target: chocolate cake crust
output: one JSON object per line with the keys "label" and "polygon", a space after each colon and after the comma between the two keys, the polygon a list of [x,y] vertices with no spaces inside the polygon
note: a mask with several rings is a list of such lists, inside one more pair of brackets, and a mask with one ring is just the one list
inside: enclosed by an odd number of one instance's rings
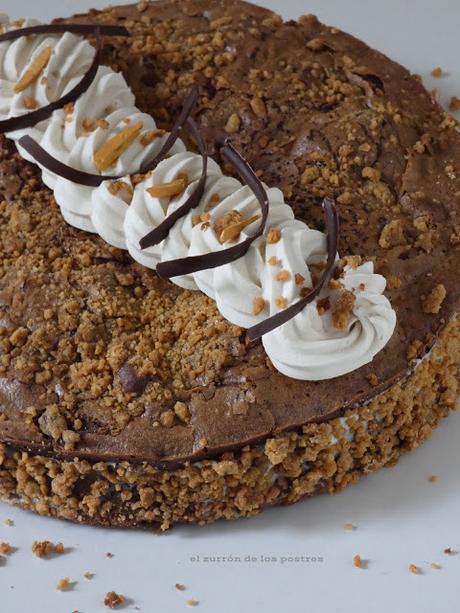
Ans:
{"label": "chocolate cake crust", "polygon": [[61,457],[146,461],[163,467],[222,453],[313,422],[326,421],[381,394],[412,371],[416,363],[435,343],[439,333],[458,311],[459,291],[456,275],[460,261],[460,139],[454,119],[442,111],[415,76],[351,36],[321,24],[311,15],[286,24],[270,11],[238,1],[161,1],[97,11],[72,19],[78,22],[124,24],[134,36],[107,41],[103,61],[122,71],[136,95],[138,106],[158,119],[161,127],[169,128],[193,82],[200,84],[202,92],[196,115],[212,153],[218,159],[218,146],[228,135],[268,185],[280,187],[299,218],[322,230],[323,224],[320,202],[325,195],[337,198],[341,224],[340,253],[371,259],[389,282],[388,296],[397,313],[397,328],[387,347],[367,366],[332,381],[307,382],[286,378],[271,367],[260,343],[248,343],[243,330],[224,321],[208,297],[172,286],[96,237],[66,226],[50,192],[43,186],[34,167],[20,159],[3,137],[0,152],[1,234],[2,256],[0,287],[1,328],[0,440],[13,447]]}

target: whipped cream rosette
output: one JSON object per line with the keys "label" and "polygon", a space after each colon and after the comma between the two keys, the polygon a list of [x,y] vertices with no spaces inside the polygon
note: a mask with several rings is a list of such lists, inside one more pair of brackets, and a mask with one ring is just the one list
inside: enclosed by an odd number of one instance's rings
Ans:
{"label": "whipped cream rosette", "polygon": [[[207,160],[206,177],[204,173],[205,155],[187,151],[181,139],[176,139],[166,157],[160,153],[169,135],[158,129],[153,118],[135,107],[133,95],[123,77],[100,65],[92,83],[71,107],[57,110],[46,120],[34,127],[32,135],[52,157],[79,171],[102,176],[100,181],[90,185],[70,180],[42,162],[43,180],[52,189],[66,221],[77,228],[98,234],[109,244],[128,251],[135,260],[153,270],[162,263],[224,251],[235,244],[248,245],[243,256],[217,267],[200,267],[198,271],[172,277],[172,282],[186,289],[199,289],[214,300],[223,316],[236,325],[249,328],[295,304],[315,286],[315,280],[331,262],[330,246],[324,234],[295,219],[280,190],[264,186],[269,208],[264,230],[252,240],[262,216],[260,201],[250,187],[233,178],[225,176],[215,161]],[[375,273],[371,261],[360,265],[345,266],[333,283],[323,282],[314,299],[292,318],[262,336],[263,345],[275,368],[289,377],[308,380],[328,379],[350,372],[371,361],[392,336],[396,322],[396,314],[384,294],[385,279]],[[7,84],[0,98],[0,118],[19,114],[22,94],[15,93],[14,85],[41,50],[51,47],[50,58],[43,71],[44,81],[36,80],[26,91],[41,104],[65,92],[88,68],[95,49],[77,35],[65,33],[60,37],[42,35],[0,43],[0,79]],[[198,202],[176,221],[162,240],[141,249],[140,240],[188,203],[200,184],[200,179],[205,180]],[[160,154],[161,160],[154,168],[133,180],[132,176]],[[340,318],[340,309],[345,299],[347,307]],[[19,134],[12,132],[7,135],[16,140]]]}

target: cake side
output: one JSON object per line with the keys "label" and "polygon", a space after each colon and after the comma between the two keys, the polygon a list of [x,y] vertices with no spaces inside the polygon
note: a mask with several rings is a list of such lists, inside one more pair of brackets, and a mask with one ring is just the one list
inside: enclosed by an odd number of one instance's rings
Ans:
{"label": "cake side", "polygon": [[29,166],[15,158],[6,145],[2,148],[5,201],[2,205],[4,258],[1,294],[4,316],[1,440],[37,451],[90,457],[133,459],[168,464],[222,452],[313,421],[328,419],[379,394],[412,370],[411,362],[436,342],[436,335],[458,308],[456,233],[458,210],[460,144],[453,120],[444,114],[414,77],[362,43],[311,18],[285,25],[270,12],[239,2],[209,3],[195,1],[182,3],[167,2],[95,12],[77,20],[124,22],[135,34],[133,40],[115,41],[106,48],[106,61],[122,69],[142,106],[168,125],[193,80],[198,81],[207,95],[201,99],[197,116],[211,144],[230,134],[267,183],[280,186],[292,201],[297,215],[319,228],[318,203],[323,195],[334,193],[340,205],[343,251],[372,257],[390,282],[390,297],[398,312],[398,329],[388,347],[370,365],[331,383],[306,383],[288,379],[272,370],[260,345],[247,344],[243,330],[224,321],[206,297],[175,289],[98,239],[67,227],[59,217],[53,200]]}
{"label": "cake side", "polygon": [[23,508],[42,514],[95,525],[152,528],[165,530],[178,523],[208,523],[216,520],[255,515],[268,505],[293,503],[304,497],[323,492],[334,493],[379,468],[394,465],[402,453],[412,450],[430,436],[438,421],[456,407],[460,358],[460,323],[455,319],[446,327],[432,351],[403,384],[399,383],[364,407],[347,410],[342,417],[317,424],[306,425],[300,431],[282,434],[267,440],[265,444],[246,446],[239,452],[223,454],[215,459],[192,463],[174,470],[160,469],[148,463],[90,461],[82,459],[52,458],[15,449],[7,444],[0,444],[0,497]]}

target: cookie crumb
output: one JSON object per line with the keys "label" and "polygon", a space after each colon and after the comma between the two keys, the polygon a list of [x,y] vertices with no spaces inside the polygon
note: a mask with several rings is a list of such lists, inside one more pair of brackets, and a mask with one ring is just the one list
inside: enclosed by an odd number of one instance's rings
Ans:
{"label": "cookie crumb", "polygon": [[4,525],[10,527],[14,526],[14,521],[12,519],[8,518],[4,520]]}
{"label": "cookie crumb", "polygon": [[110,552],[106,552],[105,556],[108,558],[113,558],[114,556],[114,554]]}
{"label": "cookie crumb", "polygon": [[185,589],[185,585],[178,583],[176,583],[175,586],[176,589],[180,591],[186,590]]}
{"label": "cookie crumb", "polygon": [[415,574],[421,574],[421,571],[419,567],[418,567],[414,564],[409,564],[408,568],[410,573]]}
{"label": "cookie crumb", "polygon": [[0,554],[3,555],[9,555],[11,552],[12,554],[13,549],[9,543],[4,542],[0,542]]}
{"label": "cookie crumb", "polygon": [[188,599],[186,602],[187,605],[190,606],[194,607],[199,605],[199,601],[195,599]]}
{"label": "cookie crumb", "polygon": [[446,287],[442,284],[436,285],[428,296],[422,299],[422,304],[423,312],[427,314],[438,314],[441,309],[442,304],[447,294]]}
{"label": "cookie crumb", "polygon": [[359,554],[356,554],[353,558],[353,562],[354,566],[358,568],[363,569],[365,568],[365,566],[364,562]]}
{"label": "cookie crumb", "polygon": [[442,68],[440,67],[436,67],[431,71],[431,75],[436,78],[440,78],[443,74]]}
{"label": "cookie crumb", "polygon": [[443,550],[443,552],[444,554],[449,555],[455,555],[457,552],[452,549],[451,547],[448,547]]}
{"label": "cookie crumb", "polygon": [[438,480],[438,476],[434,474],[433,474],[429,476],[428,479],[429,482],[436,482]]}
{"label": "cookie crumb", "polygon": [[67,591],[71,589],[72,585],[68,577],[64,577],[57,582],[56,589],[59,591]]}
{"label": "cookie crumb", "polygon": [[354,524],[350,523],[345,523],[343,526],[345,530],[351,531],[356,530],[357,527]]}
{"label": "cookie crumb", "polygon": [[55,553],[60,555],[63,554],[64,554],[65,550],[63,543],[60,542],[56,544],[54,548]]}
{"label": "cookie crumb", "polygon": [[452,96],[449,105],[449,110],[453,112],[460,110],[460,98],[459,98],[456,96]]}
{"label": "cookie crumb", "polygon": [[104,605],[109,608],[112,609],[124,604],[126,600],[124,596],[115,592],[116,591],[111,591],[106,594],[104,601]]}
{"label": "cookie crumb", "polygon": [[93,579],[94,575],[95,574],[89,571],[86,571],[83,576],[88,580],[89,580]]}
{"label": "cookie crumb", "polygon": [[36,557],[41,558],[45,558],[49,556],[54,550],[54,546],[52,542],[46,540],[44,541],[34,541],[31,548],[32,552]]}
{"label": "cookie crumb", "polygon": [[441,566],[438,564],[434,562],[433,561],[430,565],[431,568],[434,569],[441,569]]}

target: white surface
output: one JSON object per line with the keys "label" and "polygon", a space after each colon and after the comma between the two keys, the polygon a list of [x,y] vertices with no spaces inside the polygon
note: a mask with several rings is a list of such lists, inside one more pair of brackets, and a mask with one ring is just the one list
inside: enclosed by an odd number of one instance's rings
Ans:
{"label": "white surface", "polygon": [[[186,599],[195,598],[200,601],[197,613],[308,611],[316,613],[433,613],[452,613],[458,609],[460,555],[446,556],[442,551],[447,547],[460,550],[459,516],[460,500],[460,414],[445,420],[432,438],[419,450],[405,457],[396,468],[380,471],[335,497],[322,496],[288,508],[271,510],[256,518],[201,528],[180,528],[158,537],[149,533],[92,529],[41,518],[0,505],[0,541],[7,541],[18,548],[0,567],[0,613],[72,613],[99,613],[107,610],[102,604],[104,593],[113,589],[130,597],[124,611],[132,611],[137,606],[146,613],[187,611]],[[440,87],[444,101],[454,94],[460,96],[459,38],[460,6],[457,0],[388,0],[264,1],[287,18],[314,11],[325,21],[356,34],[425,77],[428,88]],[[105,4],[94,0],[31,1],[3,0],[2,9],[14,17],[36,16],[43,20]],[[36,538],[62,542],[72,550],[60,557],[45,561],[33,557],[29,547]],[[61,593],[55,590],[56,581],[65,576],[77,582],[71,592]],[[282,562],[283,556],[322,556],[324,562]],[[203,557],[228,556],[240,556],[241,562],[205,562]],[[357,553],[370,562],[364,570],[353,567],[352,558]],[[428,74],[438,64],[449,74],[442,79],[433,79]],[[419,566],[424,573],[417,577],[408,572],[410,562]],[[351,532],[342,529],[345,522],[353,522],[358,528]],[[96,573],[92,582],[82,578],[86,570]],[[3,518],[14,518],[15,527],[3,526]],[[188,587],[183,593],[174,589],[176,581]],[[430,484],[428,475],[437,474],[440,480]],[[440,571],[430,568],[431,561],[441,564]],[[277,560],[262,563],[260,555]],[[107,550],[116,555],[111,559],[104,557]],[[247,555],[255,557],[256,561],[244,562]],[[190,561],[200,555],[201,562]]]}

